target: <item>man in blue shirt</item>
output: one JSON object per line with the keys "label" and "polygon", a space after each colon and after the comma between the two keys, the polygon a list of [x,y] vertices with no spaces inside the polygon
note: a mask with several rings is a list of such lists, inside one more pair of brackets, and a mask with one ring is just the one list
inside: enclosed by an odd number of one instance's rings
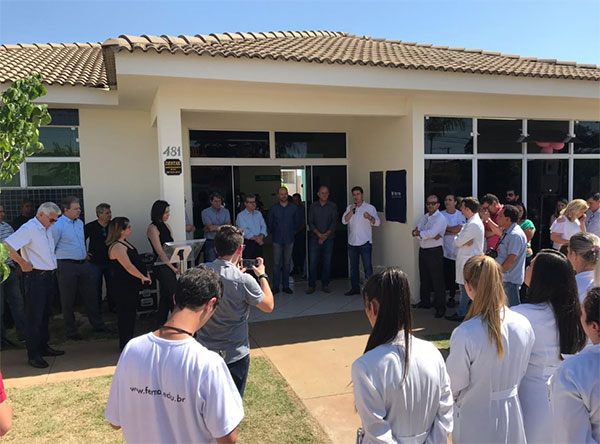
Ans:
{"label": "man in blue shirt", "polygon": [[519,290],[524,280],[525,268],[525,262],[527,246],[527,240],[523,231],[517,223],[519,214],[517,208],[511,205],[505,205],[498,215],[498,225],[504,230],[498,244],[496,261],[501,265],[503,274],[502,278],[503,282],[503,286],[508,300],[509,306],[520,305],[520,297]]}
{"label": "man in blue shirt", "polygon": [[290,202],[288,192],[285,187],[280,187],[278,192],[279,202],[270,208],[268,216],[268,222],[273,238],[274,271],[273,274],[273,294],[279,293],[280,282],[283,286],[283,292],[290,294],[293,293],[289,285],[289,278],[294,241],[296,229],[300,223],[300,213],[297,206]]}
{"label": "man in blue shirt", "polygon": [[223,198],[221,194],[215,192],[210,195],[210,200],[211,206],[203,210],[201,213],[202,222],[204,226],[204,235],[205,239],[204,254],[205,262],[213,262],[217,257],[214,246],[214,241],[216,233],[220,226],[231,224],[231,219],[229,211],[222,206]]}
{"label": "man in blue shirt", "polygon": [[244,244],[243,259],[255,259],[258,257],[263,257],[263,251],[264,239],[267,235],[267,228],[262,214],[257,209],[257,201],[254,194],[246,195],[244,203],[245,209],[237,215],[236,226],[243,230],[244,234]]}
{"label": "man in blue shirt", "polygon": [[79,199],[73,196],[69,196],[62,200],[63,214],[50,229],[55,246],[55,253],[57,261],[57,277],[62,309],[66,330],[67,338],[74,340],[81,340],[75,320],[74,307],[76,297],[79,292],[83,300],[89,321],[96,332],[103,332],[108,331],[103,321],[99,308],[91,265],[87,260],[87,255],[84,234],[84,224],[79,218],[81,211]]}

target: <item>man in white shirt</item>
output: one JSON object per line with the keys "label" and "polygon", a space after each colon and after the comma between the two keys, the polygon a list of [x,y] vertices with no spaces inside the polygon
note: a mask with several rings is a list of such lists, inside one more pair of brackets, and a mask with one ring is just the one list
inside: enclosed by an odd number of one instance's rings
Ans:
{"label": "man in white shirt", "polygon": [[589,194],[586,200],[589,208],[586,212],[586,220],[585,218],[586,231],[593,233],[600,237],[600,192],[594,192]]}
{"label": "man in white shirt", "polygon": [[413,307],[427,309],[431,308],[430,296],[431,290],[435,292],[434,306],[436,310],[434,318],[442,318],[445,313],[445,295],[443,249],[443,239],[447,225],[446,219],[439,210],[440,203],[437,195],[429,195],[426,200],[427,212],[420,218],[416,227],[412,232],[412,236],[417,238],[419,242],[420,302]]}
{"label": "man in white shirt", "polygon": [[217,273],[208,267],[201,266],[186,271],[178,281],[174,299],[175,306],[171,316],[164,325],[155,331],[131,340],[122,352],[113,379],[104,416],[114,429],[121,429],[126,442],[147,443],[151,442],[180,443],[202,442],[235,443],[237,439],[237,428],[244,415],[242,401],[223,359],[194,340],[193,333],[200,328],[210,319],[223,296],[223,284]]}
{"label": "man in white shirt", "polygon": [[49,229],[57,220],[61,212],[57,205],[51,202],[45,202],[38,208],[36,216],[22,225],[18,230],[7,238],[4,243],[8,247],[11,259],[18,264],[23,272],[28,330],[26,341],[29,365],[38,368],[46,368],[50,365],[42,357],[63,355],[64,351],[53,349],[48,343],[50,339],[48,325],[52,309],[51,304],[55,285],[55,271],[57,267],[57,262],[54,250],[54,242]]}
{"label": "man in white shirt", "polygon": [[461,204],[461,212],[467,221],[457,236],[455,235],[454,244],[457,249],[456,260],[456,282],[459,286],[460,294],[460,298],[459,305],[454,315],[445,317],[449,320],[461,322],[466,314],[470,300],[464,286],[463,268],[468,259],[475,256],[484,254],[485,244],[485,229],[479,214],[480,205],[478,200],[474,197],[467,197],[462,199]]}
{"label": "man in white shirt", "polygon": [[456,196],[452,194],[447,194],[444,200],[445,208],[441,213],[446,219],[447,225],[443,240],[444,269],[445,287],[449,294],[448,307],[455,307],[455,297],[458,286],[455,279],[456,259],[456,248],[454,245],[454,237],[461,231],[462,227],[467,221],[460,211],[456,208],[457,204]]}
{"label": "man in white shirt", "polygon": [[363,267],[366,280],[372,275],[372,226],[379,226],[381,222],[378,216],[376,208],[363,200],[363,189],[359,186],[354,186],[351,191],[354,203],[348,206],[342,217],[342,223],[348,226],[348,248],[350,263],[350,267],[351,289],[344,294],[348,296],[360,294],[360,282],[359,261],[362,257]]}

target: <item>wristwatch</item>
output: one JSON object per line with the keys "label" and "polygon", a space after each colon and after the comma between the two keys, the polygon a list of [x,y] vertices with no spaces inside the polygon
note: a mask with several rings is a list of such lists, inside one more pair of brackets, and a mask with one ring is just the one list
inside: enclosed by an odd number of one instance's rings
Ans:
{"label": "wristwatch", "polygon": [[268,283],[269,279],[269,276],[265,273],[263,274],[262,274],[259,276],[258,277],[259,281],[262,278],[266,279]]}

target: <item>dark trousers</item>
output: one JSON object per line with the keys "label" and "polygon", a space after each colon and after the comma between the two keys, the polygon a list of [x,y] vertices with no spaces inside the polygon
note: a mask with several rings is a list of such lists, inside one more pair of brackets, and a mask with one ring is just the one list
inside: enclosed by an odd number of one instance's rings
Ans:
{"label": "dark trousers", "polygon": [[311,236],[310,240],[309,257],[310,261],[309,278],[309,287],[314,288],[316,287],[316,282],[318,275],[319,263],[321,260],[321,278],[322,286],[325,287],[329,286],[330,280],[331,262],[334,242],[334,238],[329,238],[320,245],[317,238]]}
{"label": "dark trousers", "polygon": [[162,326],[168,318],[168,314],[174,307],[173,297],[176,290],[177,281],[176,274],[166,265],[159,265],[154,267],[154,275],[159,284],[159,291],[160,297],[158,306],[157,321]]}
{"label": "dark trousers", "polygon": [[110,279],[111,275],[111,268],[109,263],[103,264],[90,262],[92,278],[96,287],[96,294],[99,307],[102,305],[102,300],[103,278],[106,285],[106,297],[109,308],[109,310],[114,311],[116,307],[116,303],[115,298],[111,289]]}
{"label": "dark trousers", "polygon": [[368,242],[360,246],[356,246],[348,245],[348,249],[350,264],[351,290],[356,291],[360,291],[360,280],[359,261],[362,257],[363,267],[366,280],[373,274],[372,263],[372,244]]}
{"label": "dark trousers", "polygon": [[438,310],[444,310],[445,306],[444,264],[443,263],[443,248],[441,246],[427,249],[419,248],[420,293],[421,303],[430,304],[430,294],[433,289],[435,293],[434,307]]}
{"label": "dark trousers", "polygon": [[140,288],[128,288],[118,294],[117,305],[117,320],[119,336],[119,345],[121,350],[124,348],[128,341],[134,337],[134,333],[138,302],[140,297],[139,292]]}
{"label": "dark trousers", "polygon": [[23,296],[21,292],[21,280],[15,267],[11,266],[9,275],[4,282],[0,284],[0,337],[3,342],[6,338],[6,328],[4,318],[4,312],[5,302],[7,302],[11,312],[15,324],[17,335],[20,341],[26,339],[27,333],[27,320],[25,315],[24,302]]}
{"label": "dark trousers", "polygon": [[104,325],[97,301],[96,287],[93,278],[92,268],[90,262],[76,263],[63,260],[58,260],[58,265],[57,276],[62,310],[67,336],[77,335],[78,329],[75,320],[74,311],[74,307],[78,291],[82,298],[88,319],[95,330],[102,329]]}
{"label": "dark trousers", "polygon": [[449,298],[454,299],[458,289],[458,285],[455,281],[456,273],[456,264],[455,260],[447,259],[449,258],[443,257],[444,268],[445,288],[449,293]]}
{"label": "dark trousers", "polygon": [[206,239],[204,247],[204,262],[208,263],[209,262],[213,262],[216,258],[217,260],[217,255],[215,249],[214,239]]}
{"label": "dark trousers", "polygon": [[250,355],[248,354],[243,358],[227,365],[233,380],[239,392],[241,397],[243,397],[248,375],[250,359]]}
{"label": "dark trousers", "polygon": [[303,276],[305,272],[306,250],[306,230],[301,232],[295,235],[292,257],[294,270],[295,270]]}
{"label": "dark trousers", "polygon": [[28,359],[35,359],[41,357],[41,352],[47,347],[49,340],[49,330],[48,325],[52,310],[51,306],[55,285],[55,272],[40,272],[34,271],[24,274],[25,299],[26,315],[28,326],[26,342]]}
{"label": "dark trousers", "polygon": [[258,257],[263,257],[263,246],[258,244],[256,241],[249,239],[245,239],[243,255],[243,259],[255,259]]}

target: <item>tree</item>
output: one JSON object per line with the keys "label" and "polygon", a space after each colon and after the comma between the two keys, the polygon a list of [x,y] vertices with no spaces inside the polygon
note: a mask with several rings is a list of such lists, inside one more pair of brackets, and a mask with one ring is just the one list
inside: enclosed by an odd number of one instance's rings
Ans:
{"label": "tree", "polygon": [[[10,87],[0,95],[0,183],[8,183],[19,170],[26,157],[30,156],[36,152],[43,150],[43,145],[39,140],[39,126],[47,125],[52,121],[46,104],[35,104],[31,102],[46,94],[46,89],[42,83],[42,75],[35,73],[31,73],[26,78],[14,81]],[[4,244],[0,244],[0,276],[4,281],[8,276],[10,269],[4,262],[8,256],[8,249]]]}

